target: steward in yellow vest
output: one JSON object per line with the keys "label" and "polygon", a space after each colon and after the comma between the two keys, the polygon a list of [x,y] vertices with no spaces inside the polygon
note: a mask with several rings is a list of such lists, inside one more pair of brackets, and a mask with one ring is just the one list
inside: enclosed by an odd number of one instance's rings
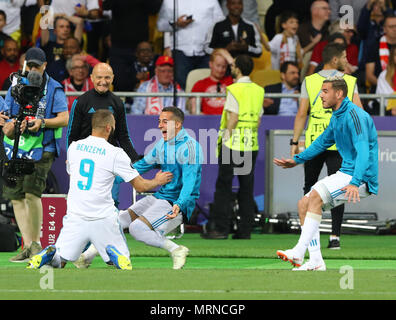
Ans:
{"label": "steward in yellow vest", "polygon": [[233,239],[249,239],[253,227],[255,207],[254,198],[254,170],[259,147],[258,142],[258,129],[263,112],[264,92],[263,88],[253,83],[248,76],[253,69],[253,59],[246,55],[239,55],[230,69],[237,82],[227,87],[227,94],[221,121],[218,141],[219,169],[213,203],[210,209],[210,215],[208,225],[208,232],[201,234],[204,239],[227,239],[229,234],[233,209],[233,194],[232,185],[233,177],[237,175],[239,182],[238,201],[240,218],[237,222],[237,230]]}
{"label": "steward in yellow vest", "polygon": [[[227,87],[227,96],[235,102],[237,103],[238,110],[236,110],[238,115],[238,121],[231,133],[227,132],[227,128],[230,110],[224,108],[221,119],[220,126],[218,145],[220,148],[222,143],[229,149],[240,151],[258,151],[259,147],[258,142],[258,128],[261,116],[263,112],[264,89],[251,81],[249,77],[243,77],[237,82]],[[227,138],[224,137],[225,134]]]}
{"label": "steward in yellow vest", "polygon": [[[305,84],[309,99],[310,106],[309,117],[307,127],[305,134],[305,146],[307,149],[318,136],[326,129],[329,124],[332,113],[332,109],[324,109],[322,105],[322,101],[319,96],[323,82],[326,78],[318,73],[315,73],[305,78]],[[343,77],[347,84],[348,88],[348,98],[352,101],[357,80],[355,77],[345,74],[344,73]],[[327,150],[337,150],[335,144]]]}

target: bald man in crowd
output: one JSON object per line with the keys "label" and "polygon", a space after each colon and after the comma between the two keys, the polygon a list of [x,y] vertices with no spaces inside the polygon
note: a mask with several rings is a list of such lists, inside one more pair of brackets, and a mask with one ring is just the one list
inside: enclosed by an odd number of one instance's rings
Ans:
{"label": "bald man in crowd", "polygon": [[[70,117],[67,134],[67,147],[73,142],[87,137],[92,133],[91,120],[92,116],[97,110],[104,109],[108,109],[113,113],[116,123],[114,134],[110,136],[108,141],[115,146],[121,147],[127,154],[133,163],[138,159],[138,155],[134,148],[130,137],[125,114],[125,107],[121,99],[113,94],[110,90],[114,77],[112,68],[107,63],[99,63],[94,68],[91,75],[91,79],[95,87],[88,91],[75,100],[71,108]],[[122,181],[117,178],[112,191],[115,204],[118,207],[118,195],[119,185]]]}

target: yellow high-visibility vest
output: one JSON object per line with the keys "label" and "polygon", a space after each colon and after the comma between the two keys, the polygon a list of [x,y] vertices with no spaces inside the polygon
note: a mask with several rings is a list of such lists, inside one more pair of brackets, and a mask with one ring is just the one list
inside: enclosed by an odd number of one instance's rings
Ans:
{"label": "yellow high-visibility vest", "polygon": [[[232,132],[230,139],[223,144],[230,149],[241,151],[256,151],[259,149],[258,138],[258,124],[260,116],[262,112],[264,96],[264,89],[253,82],[238,82],[240,83],[235,83],[227,87],[227,94],[232,94],[237,101],[239,106],[238,121],[236,127]],[[227,126],[227,112],[224,108],[221,119],[218,145],[220,148],[222,141],[222,135]]]}
{"label": "yellow high-visibility vest", "polygon": [[[309,98],[310,110],[308,123],[307,128],[305,134],[305,147],[308,148],[316,138],[318,138],[328,126],[332,115],[332,109],[324,109],[322,103],[320,96],[322,85],[326,78],[316,73],[313,74],[305,78],[305,83]],[[347,96],[352,102],[355,89],[354,91],[357,79],[355,77],[345,74],[344,73],[343,77],[347,84],[348,90]],[[334,145],[326,150],[337,150],[336,145]]]}

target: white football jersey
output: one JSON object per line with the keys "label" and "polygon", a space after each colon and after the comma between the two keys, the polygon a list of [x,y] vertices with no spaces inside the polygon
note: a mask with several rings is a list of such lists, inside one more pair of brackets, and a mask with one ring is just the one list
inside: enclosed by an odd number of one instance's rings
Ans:
{"label": "white football jersey", "polygon": [[81,140],[72,142],[69,147],[67,153],[67,171],[70,176],[70,182],[67,203],[67,213],[78,215],[87,220],[93,220],[105,218],[114,213],[115,211],[114,201],[111,192],[114,182],[115,176],[120,176],[126,183],[137,177],[140,174],[132,167],[130,159],[123,149],[114,146],[106,141],[104,138],[90,136]]}

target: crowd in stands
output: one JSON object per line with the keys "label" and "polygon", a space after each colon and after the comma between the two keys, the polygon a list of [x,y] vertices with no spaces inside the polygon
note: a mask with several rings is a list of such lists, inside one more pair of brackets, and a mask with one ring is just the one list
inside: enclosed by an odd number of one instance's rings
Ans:
{"label": "crowd in stands", "polygon": [[[224,53],[225,49],[234,57],[241,54],[247,54],[254,58],[255,67],[250,78],[265,87],[266,93],[298,93],[304,77],[319,71],[323,67],[322,52],[328,43],[337,42],[345,46],[349,63],[344,72],[358,78],[358,93],[374,93],[391,94],[396,92],[396,0],[296,0],[292,1],[276,0],[177,0],[177,11],[173,7],[175,0],[1,0],[0,5],[0,90],[6,90],[11,86],[10,74],[23,68],[24,54],[29,47],[40,47],[45,51],[48,63],[46,73],[63,85],[65,92],[87,91],[93,88],[90,77],[93,67],[100,62],[108,62],[115,73],[112,91],[135,92],[189,92],[226,93],[226,87],[234,82]],[[192,114],[198,113],[196,98],[151,96],[125,99],[127,114],[158,114],[164,106],[175,105]],[[265,114],[296,115],[299,106],[297,98],[266,99],[263,106]],[[202,115],[222,114],[225,98],[202,98],[199,111]],[[364,109],[374,116],[379,114],[379,99],[362,99]],[[264,25],[259,17],[257,1],[268,2]],[[396,116],[396,100],[388,99],[386,103],[386,114]],[[76,96],[69,96],[69,111]],[[347,20],[344,15],[350,13]]]}

